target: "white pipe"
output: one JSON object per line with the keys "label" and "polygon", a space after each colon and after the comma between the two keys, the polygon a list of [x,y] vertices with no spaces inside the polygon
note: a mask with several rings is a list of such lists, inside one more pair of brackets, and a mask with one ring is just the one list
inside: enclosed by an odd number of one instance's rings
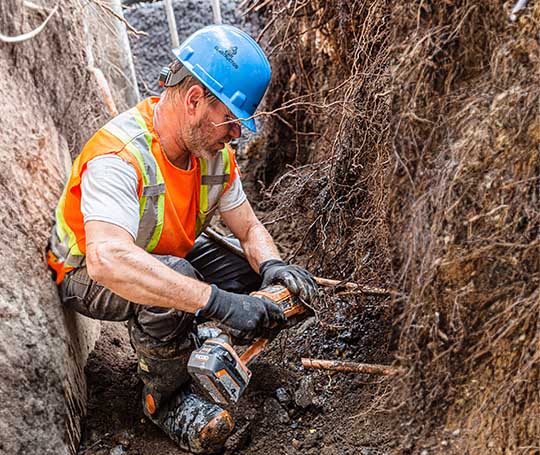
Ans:
{"label": "white pipe", "polygon": [[114,77],[109,71],[109,77],[112,77],[113,85],[117,88],[123,89],[125,100],[129,106],[135,105],[140,99],[132,53],[127,32],[126,23],[118,18],[124,18],[121,0],[107,0],[112,10],[117,16],[118,19],[113,19],[112,24],[115,28],[115,38],[117,42],[116,52],[113,50],[109,51],[108,60],[120,70],[121,79]]}
{"label": "white pipe", "polygon": [[510,19],[513,22],[517,21],[519,12],[526,7],[527,3],[528,0],[518,0],[511,12]]}
{"label": "white pipe", "polygon": [[164,5],[165,3],[165,8],[166,12],[172,48],[176,48],[179,47],[179,40],[174,12],[172,4],[172,0],[165,0]]}
{"label": "white pipe", "polygon": [[222,24],[222,20],[220,6],[220,1],[218,0],[213,0],[211,1],[212,5],[213,15],[213,20],[214,24]]}

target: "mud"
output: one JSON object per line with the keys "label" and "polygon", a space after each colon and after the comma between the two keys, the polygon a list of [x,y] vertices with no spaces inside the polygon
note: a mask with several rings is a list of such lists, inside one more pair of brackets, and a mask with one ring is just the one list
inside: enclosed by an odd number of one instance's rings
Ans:
{"label": "mud", "polygon": [[[263,453],[344,455],[349,454],[378,455],[389,454],[396,443],[389,436],[392,424],[384,415],[371,413],[375,393],[381,382],[380,378],[364,375],[303,370],[299,357],[306,356],[384,363],[387,359],[386,342],[390,328],[386,315],[388,303],[380,299],[355,305],[346,305],[351,311],[337,313],[335,320],[322,324],[314,318],[280,335],[271,346],[251,367],[253,374],[249,388],[237,407],[231,410],[236,422],[236,431],[227,443],[225,454],[259,454]],[[177,455],[186,453],[175,446],[162,432],[143,416],[140,400],[142,385],[136,375],[136,358],[130,345],[125,325],[121,323],[104,323],[102,336],[86,368],[89,391],[88,416],[83,426],[83,440],[79,454],[92,455],[150,454]]]}

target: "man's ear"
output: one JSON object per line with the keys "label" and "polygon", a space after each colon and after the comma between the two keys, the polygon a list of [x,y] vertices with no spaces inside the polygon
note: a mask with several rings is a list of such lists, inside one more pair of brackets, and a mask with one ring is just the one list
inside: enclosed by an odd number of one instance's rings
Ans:
{"label": "man's ear", "polygon": [[201,86],[196,84],[189,88],[186,93],[185,100],[186,112],[190,115],[195,115],[198,107],[199,107],[204,99],[204,90]]}

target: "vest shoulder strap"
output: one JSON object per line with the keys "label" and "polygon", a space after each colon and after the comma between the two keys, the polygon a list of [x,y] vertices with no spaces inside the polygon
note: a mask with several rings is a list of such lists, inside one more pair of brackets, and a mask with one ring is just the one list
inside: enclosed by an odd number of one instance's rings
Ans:
{"label": "vest shoulder strap", "polygon": [[111,120],[104,128],[123,142],[126,150],[134,157],[140,170],[143,185],[140,197],[140,219],[136,242],[137,245],[150,252],[154,250],[160,238],[163,229],[164,209],[164,199],[166,188],[162,173],[152,153],[152,136],[140,112],[134,107]]}

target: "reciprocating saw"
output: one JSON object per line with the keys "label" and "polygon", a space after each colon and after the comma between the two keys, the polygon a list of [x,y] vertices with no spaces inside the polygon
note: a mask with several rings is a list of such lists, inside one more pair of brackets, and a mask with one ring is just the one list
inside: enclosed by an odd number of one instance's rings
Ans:
{"label": "reciprocating saw", "polygon": [[200,347],[192,352],[188,364],[188,371],[197,386],[208,395],[214,402],[225,405],[237,403],[249,383],[252,374],[248,366],[264,349],[271,340],[276,337],[281,329],[291,327],[307,317],[310,312],[309,308],[302,304],[299,298],[291,294],[288,289],[280,285],[273,285],[250,294],[254,296],[269,299],[281,308],[286,318],[285,324],[270,330],[268,337],[258,339],[239,356],[233,348],[230,336],[223,330],[217,337],[207,339]]}

